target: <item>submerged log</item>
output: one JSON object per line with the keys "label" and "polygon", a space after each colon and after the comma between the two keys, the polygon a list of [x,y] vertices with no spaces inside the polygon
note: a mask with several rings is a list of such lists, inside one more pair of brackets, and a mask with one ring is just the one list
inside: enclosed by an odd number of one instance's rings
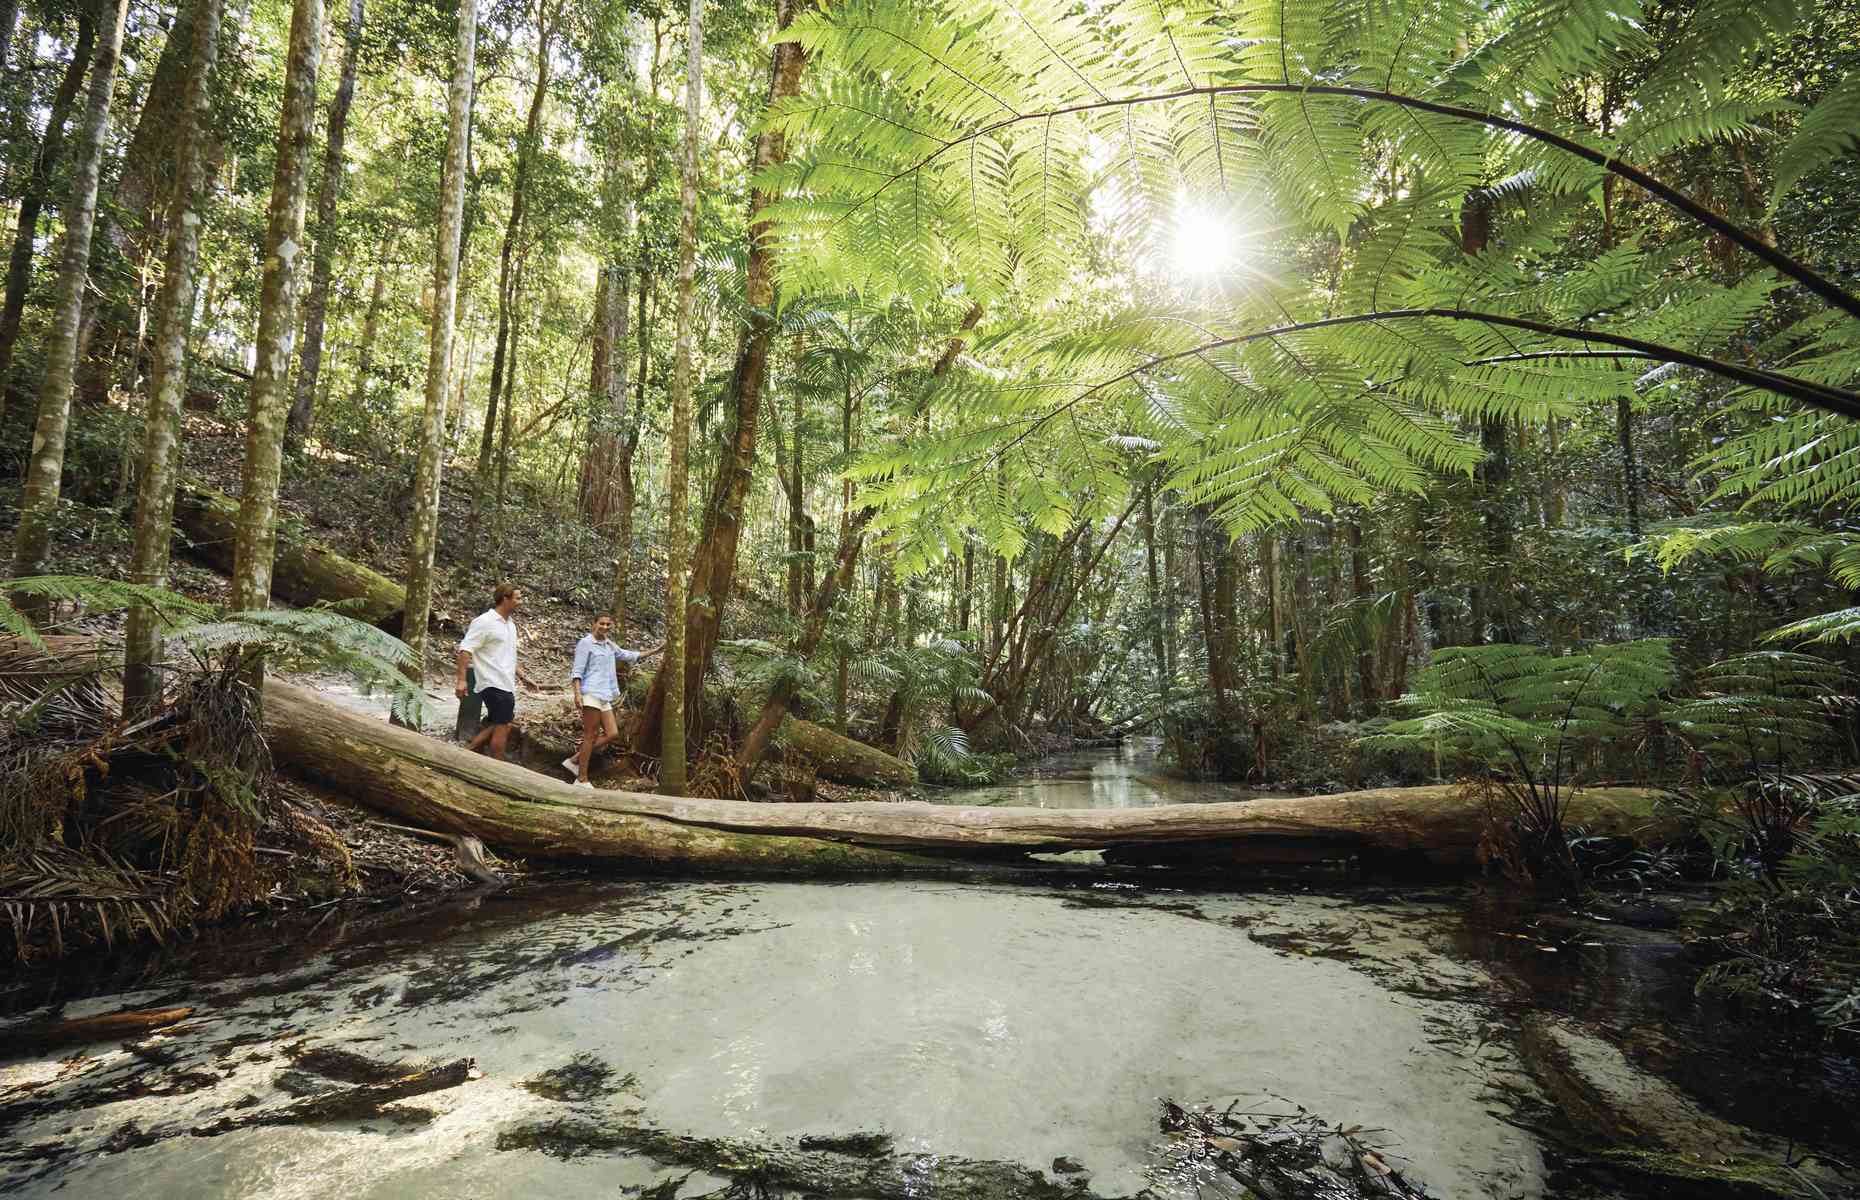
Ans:
{"label": "submerged log", "polygon": [[[272,581],[272,596],[296,606],[347,601],[346,613],[398,635],[405,605],[404,587],[370,568],[336,553],[325,545],[293,536],[280,527]],[[177,491],[174,522],[181,550],[209,566],[228,574],[232,571],[239,502],[195,480],[184,480]]]}
{"label": "submerged log", "polygon": [[[276,758],[374,808],[421,826],[472,835],[504,853],[566,860],[623,861],[693,869],[811,873],[887,872],[945,866],[951,858],[1012,862],[1033,853],[1100,849],[1113,861],[1188,863],[1200,866],[1305,863],[1358,856],[1407,856],[1448,870],[1473,868],[1483,827],[1482,804],[1456,787],[1399,788],[1306,798],[1097,810],[966,808],[925,803],[755,803],[584,789],[346,710],[294,685],[274,680],[266,682],[264,725]],[[1624,837],[1649,845],[1684,833],[1682,821],[1656,807],[1652,789],[1593,789],[1570,799],[1568,820],[1593,835]]]}
{"label": "submerged log", "polygon": [[1020,1163],[962,1158],[954,1155],[894,1151],[888,1134],[857,1134],[841,1137],[805,1137],[794,1143],[686,1136],[644,1125],[578,1117],[526,1122],[499,1131],[495,1147],[501,1151],[532,1150],[567,1161],[597,1154],[649,1158],[664,1167],[703,1171],[729,1177],[751,1196],[788,1192],[811,1197],[856,1198],[860,1200],[916,1200],[927,1195],[965,1200],[1098,1200],[1082,1180],[1064,1184]]}
{"label": "submerged log", "polygon": [[474,1077],[476,1070],[473,1059],[460,1059],[443,1066],[311,1096],[286,1105],[221,1118],[212,1123],[195,1127],[191,1132],[197,1137],[213,1137],[244,1128],[366,1119],[383,1114],[384,1107],[398,1101],[456,1087]]}
{"label": "submerged log", "polygon": [[0,1059],[16,1057],[68,1046],[132,1037],[181,1023],[195,1012],[194,1007],[175,1007],[161,1009],[120,1011],[79,1018],[14,1026],[0,1031]]}
{"label": "submerged log", "polygon": [[910,786],[918,781],[914,766],[885,751],[840,734],[831,729],[789,715],[776,736],[786,741],[788,747],[814,766],[820,775],[833,781],[857,785],[895,788]]}

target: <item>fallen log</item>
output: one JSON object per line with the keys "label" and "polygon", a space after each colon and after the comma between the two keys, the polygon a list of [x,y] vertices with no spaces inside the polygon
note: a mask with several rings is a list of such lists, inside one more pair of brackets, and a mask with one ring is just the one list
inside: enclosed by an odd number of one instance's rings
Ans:
{"label": "fallen log", "polygon": [[1021,1163],[963,1158],[955,1155],[896,1151],[886,1134],[804,1137],[795,1142],[758,1142],[746,1139],[687,1136],[632,1122],[575,1117],[525,1122],[500,1130],[495,1145],[499,1151],[537,1151],[565,1161],[599,1154],[647,1158],[666,1168],[711,1172],[735,1180],[728,1194],[768,1195],[789,1192],[803,1196],[871,1200],[915,1200],[926,1195],[995,1200],[1099,1200],[1082,1178],[1065,1184]]}
{"label": "fallen log", "polygon": [[815,768],[820,775],[830,780],[854,785],[899,788],[916,784],[917,776],[914,766],[882,750],[842,735],[831,729],[790,715],[783,723],[777,736]]}
{"label": "fallen log", "polygon": [[[1406,857],[1446,869],[1473,869],[1485,819],[1480,801],[1454,786],[1387,789],[1308,798],[1096,810],[956,807],[926,803],[756,803],[585,789],[357,714],[280,680],[267,681],[263,719],[274,757],[373,808],[420,826],[476,836],[503,853],[556,859],[629,862],[703,870],[810,873],[883,872],[947,866],[950,859],[1023,861],[1032,853],[1098,850],[1115,862],[1186,863],[1207,867],[1317,862],[1360,855]],[[1586,791],[1569,800],[1568,820],[1593,835],[1630,838],[1647,845],[1683,835],[1684,824],[1656,804],[1653,789],[1613,788]]]}
{"label": "fallen log", "polygon": [[127,1010],[74,1019],[18,1025],[0,1031],[0,1059],[38,1054],[56,1048],[136,1036],[180,1023],[196,1011],[192,1006],[148,1010]]}
{"label": "fallen log", "polygon": [[473,1059],[459,1059],[447,1065],[379,1082],[370,1082],[301,1099],[293,1103],[223,1118],[191,1129],[195,1137],[213,1137],[244,1128],[371,1118],[382,1114],[383,1107],[397,1101],[455,1087],[474,1077],[475,1067]]}
{"label": "fallen log", "polygon": [[[359,619],[398,635],[405,605],[404,587],[371,568],[347,558],[321,544],[294,536],[280,527],[272,579],[272,596],[299,607],[322,602],[352,602],[344,610]],[[179,550],[224,573],[232,572],[239,502],[191,478],[182,482],[177,490],[174,519]]]}

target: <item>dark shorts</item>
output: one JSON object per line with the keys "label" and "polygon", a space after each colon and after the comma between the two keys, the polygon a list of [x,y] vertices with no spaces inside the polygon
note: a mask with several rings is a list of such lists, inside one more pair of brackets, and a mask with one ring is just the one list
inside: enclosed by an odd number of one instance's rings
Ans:
{"label": "dark shorts", "polygon": [[514,720],[514,712],[515,698],[512,692],[495,688],[482,688],[478,694],[485,707],[485,725],[510,725]]}

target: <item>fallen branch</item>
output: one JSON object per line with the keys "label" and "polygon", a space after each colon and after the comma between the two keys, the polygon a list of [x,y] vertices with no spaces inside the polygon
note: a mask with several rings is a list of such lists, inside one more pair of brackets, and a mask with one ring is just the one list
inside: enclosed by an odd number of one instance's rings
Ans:
{"label": "fallen branch", "polygon": [[383,1106],[408,1098],[451,1088],[479,1075],[472,1059],[461,1059],[444,1066],[403,1076],[384,1082],[363,1084],[310,1097],[290,1104],[223,1118],[211,1124],[196,1127],[190,1132],[197,1137],[217,1136],[243,1128],[308,1123],[320,1121],[363,1119],[379,1115]]}

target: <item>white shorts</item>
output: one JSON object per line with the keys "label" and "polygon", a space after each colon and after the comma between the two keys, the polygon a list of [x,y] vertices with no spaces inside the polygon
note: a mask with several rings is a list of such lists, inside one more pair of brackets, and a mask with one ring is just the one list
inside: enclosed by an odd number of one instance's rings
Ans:
{"label": "white shorts", "polygon": [[612,712],[612,705],[610,701],[583,695],[581,705],[582,709],[590,709],[605,713]]}

